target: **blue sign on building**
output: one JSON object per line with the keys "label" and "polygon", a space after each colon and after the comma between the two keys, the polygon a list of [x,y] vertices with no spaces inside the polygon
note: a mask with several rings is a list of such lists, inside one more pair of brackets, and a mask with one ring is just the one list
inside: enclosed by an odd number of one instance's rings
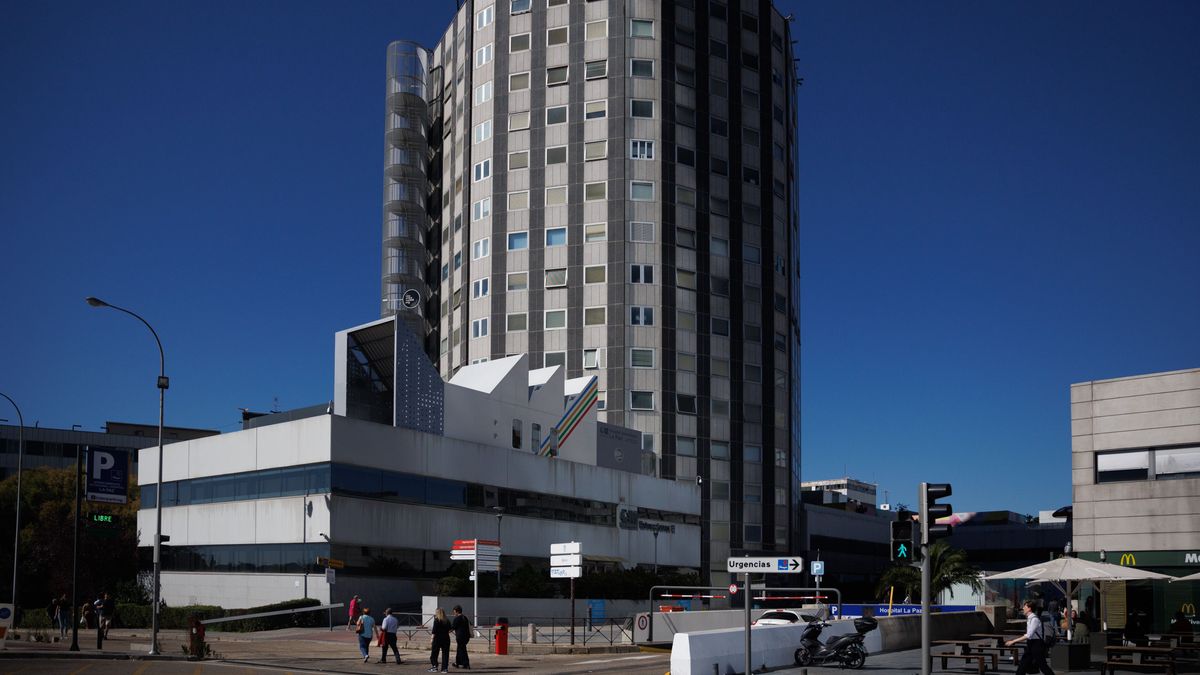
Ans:
{"label": "blue sign on building", "polygon": [[127,503],[127,496],[129,473],[129,450],[104,447],[88,447],[86,455],[85,469],[86,473],[85,490],[86,500],[92,501],[121,504]]}

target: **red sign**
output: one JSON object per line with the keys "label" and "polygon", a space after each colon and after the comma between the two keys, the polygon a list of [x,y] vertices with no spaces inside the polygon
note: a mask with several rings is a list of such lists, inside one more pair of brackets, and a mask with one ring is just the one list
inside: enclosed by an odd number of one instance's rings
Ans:
{"label": "red sign", "polygon": [[497,540],[473,540],[455,540],[452,546],[452,550],[475,550],[477,543],[479,547],[500,547],[500,542]]}
{"label": "red sign", "polygon": [[735,583],[733,583],[729,585],[728,589],[730,594],[736,594],[738,590],[738,585]]}

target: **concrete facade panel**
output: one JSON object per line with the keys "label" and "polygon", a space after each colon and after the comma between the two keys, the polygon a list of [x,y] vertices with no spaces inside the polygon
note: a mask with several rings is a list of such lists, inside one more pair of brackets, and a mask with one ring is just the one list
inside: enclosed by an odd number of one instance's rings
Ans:
{"label": "concrete facade panel", "polygon": [[[164,512],[164,516],[177,510],[185,512],[188,523],[187,544],[192,545],[229,544],[256,544],[257,521],[256,514],[257,507],[254,501],[243,501],[200,505],[168,509]],[[299,520],[297,512],[296,522],[298,526]]]}
{"label": "concrete facade panel", "polygon": [[1135,500],[1127,502],[1123,501],[1100,501],[1093,504],[1094,517],[1101,518],[1118,518],[1123,517],[1146,516],[1158,518],[1168,516],[1188,516],[1192,518],[1200,519],[1200,493],[1188,496]]}
{"label": "concrete facade panel", "polygon": [[254,471],[257,467],[257,433],[240,433],[238,434],[225,434],[190,442],[188,468],[188,478],[194,478],[232,473]]}
{"label": "concrete facade panel", "polygon": [[1093,435],[1094,450],[1099,451],[1120,449],[1196,443],[1200,442],[1200,423],[1197,424],[1155,429],[1121,431],[1110,433],[1097,433]]}
{"label": "concrete facade panel", "polygon": [[331,416],[323,415],[300,420],[294,425],[271,425],[257,429],[257,470],[330,461],[330,438]]}
{"label": "concrete facade panel", "polygon": [[1102,416],[1153,411],[1161,411],[1185,408],[1200,408],[1200,388],[1187,390],[1098,401],[1094,403],[1094,414],[1098,417]]}
{"label": "concrete facade panel", "polygon": [[1129,431],[1145,432],[1150,430],[1200,425],[1200,408],[1176,408],[1178,409],[1162,410],[1106,416],[1098,416],[1094,418],[1094,433],[1100,434]]}
{"label": "concrete facade panel", "polygon": [[1073,420],[1090,419],[1093,415],[1093,403],[1089,401],[1085,402],[1075,403],[1071,403],[1071,419]]}
{"label": "concrete facade panel", "polygon": [[1180,371],[1143,376],[1093,382],[1093,400],[1101,400],[1194,389],[1200,389],[1200,369]]}
{"label": "concrete facade panel", "polygon": [[1070,385],[1070,399],[1071,403],[1083,402],[1092,400],[1092,387],[1091,383],[1086,383],[1082,384]]}
{"label": "concrete facade panel", "polygon": [[1083,419],[1075,419],[1071,420],[1071,433],[1073,437],[1089,435],[1093,433],[1093,421],[1090,417]]}

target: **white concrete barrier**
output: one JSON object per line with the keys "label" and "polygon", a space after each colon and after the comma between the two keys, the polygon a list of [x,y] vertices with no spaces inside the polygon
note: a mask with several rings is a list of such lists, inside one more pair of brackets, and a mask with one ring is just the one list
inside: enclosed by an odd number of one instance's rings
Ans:
{"label": "white concrete barrier", "polygon": [[[671,654],[671,675],[711,675],[715,672],[724,675],[745,672],[745,628],[722,629],[675,634]],[[806,626],[802,624],[754,626],[751,633],[752,668],[774,668],[794,665],[794,654],[800,643],[801,636]],[[823,642],[840,635],[855,632],[852,619],[832,622],[820,635]],[[867,634],[864,645],[868,652],[879,652],[882,643],[879,632],[873,631]]]}

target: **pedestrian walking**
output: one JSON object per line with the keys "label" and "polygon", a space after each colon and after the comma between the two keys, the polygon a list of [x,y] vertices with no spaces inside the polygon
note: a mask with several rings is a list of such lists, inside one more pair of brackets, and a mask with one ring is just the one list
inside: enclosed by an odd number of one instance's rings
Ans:
{"label": "pedestrian walking", "polygon": [[457,668],[470,669],[470,662],[467,650],[467,645],[471,636],[471,621],[464,615],[460,605],[454,605],[453,610],[454,616],[452,622],[452,628],[455,636],[456,646],[456,657],[453,665]]}
{"label": "pedestrian walking", "polygon": [[346,628],[347,632],[355,625],[359,614],[359,609],[362,603],[360,596],[356,594],[350,599],[348,614],[348,622]]}
{"label": "pedestrian walking", "polygon": [[1045,675],[1055,675],[1046,660],[1047,652],[1045,637],[1045,628],[1035,609],[1035,602],[1027,601],[1022,604],[1022,610],[1026,617],[1027,624],[1025,635],[1006,642],[1007,647],[1022,642],[1026,642],[1026,647],[1016,670],[1016,675],[1022,675],[1039,671]]}
{"label": "pedestrian walking", "polygon": [[427,672],[438,672],[438,654],[441,653],[441,672],[448,672],[449,662],[449,654],[451,625],[447,618],[443,609],[437,607],[430,631],[433,635],[430,658],[431,667]]}
{"label": "pedestrian walking", "polygon": [[56,625],[59,629],[61,639],[65,639],[71,626],[71,608],[68,599],[64,593],[58,600],[55,617]]}
{"label": "pedestrian walking", "polygon": [[111,627],[115,617],[116,604],[108,592],[101,594],[100,598],[95,602],[99,621],[98,630],[102,632],[104,638],[107,639],[109,630]]}
{"label": "pedestrian walking", "polygon": [[45,609],[47,617],[48,617],[53,628],[58,628],[58,615],[59,617],[58,606],[59,602],[57,598],[52,598],[50,602]]}
{"label": "pedestrian walking", "polygon": [[356,623],[355,632],[357,636],[360,652],[362,655],[364,664],[369,661],[369,649],[371,642],[376,636],[377,627],[374,619],[370,614],[370,608],[364,607]]}
{"label": "pedestrian walking", "polygon": [[381,656],[379,663],[387,663],[387,656],[389,647],[392,650],[396,664],[402,663],[401,657],[398,650],[397,643],[397,634],[399,626],[399,621],[397,617],[392,614],[392,610],[390,607],[385,609],[384,616],[381,627],[381,636],[383,640]]}

